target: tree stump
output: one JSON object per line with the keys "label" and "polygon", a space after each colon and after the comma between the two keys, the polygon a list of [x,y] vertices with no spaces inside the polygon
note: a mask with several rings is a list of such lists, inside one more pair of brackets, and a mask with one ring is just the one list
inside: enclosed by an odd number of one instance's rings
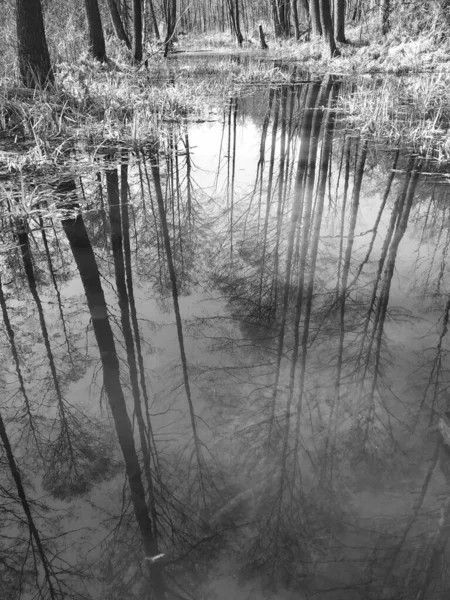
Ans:
{"label": "tree stump", "polygon": [[263,30],[262,25],[259,25],[259,32],[260,44],[260,48],[263,50],[267,50],[268,48],[268,46],[265,40],[265,36]]}

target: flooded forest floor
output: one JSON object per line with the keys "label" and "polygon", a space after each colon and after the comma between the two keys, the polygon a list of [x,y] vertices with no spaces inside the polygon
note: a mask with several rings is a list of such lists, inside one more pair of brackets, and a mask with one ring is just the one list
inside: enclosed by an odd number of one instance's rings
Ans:
{"label": "flooded forest floor", "polygon": [[149,48],[148,66],[132,67],[124,49],[108,41],[109,62],[100,66],[84,55],[58,61],[54,89],[27,91],[5,76],[0,89],[0,306],[2,311],[0,425],[0,584],[10,600],[38,598],[143,599],[156,586],[156,597],[194,599],[435,600],[449,596],[450,467],[449,330],[450,308],[449,249],[450,70],[438,43],[429,53],[425,33],[420,39],[366,46],[355,37],[341,59],[325,60],[315,41],[298,51],[285,44],[267,51],[224,51],[219,35],[197,54],[188,37],[167,60]]}

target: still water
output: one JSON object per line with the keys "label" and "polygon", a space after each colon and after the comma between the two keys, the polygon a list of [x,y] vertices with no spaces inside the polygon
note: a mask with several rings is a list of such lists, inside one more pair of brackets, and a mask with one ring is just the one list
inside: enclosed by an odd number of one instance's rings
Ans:
{"label": "still water", "polygon": [[79,144],[52,159],[31,160],[10,150],[1,157],[2,249],[0,301],[3,317],[0,432],[3,445],[0,502],[0,578],[9,598],[146,598],[149,587],[160,597],[205,598],[445,598],[449,588],[446,545],[450,522],[448,453],[436,426],[448,409],[449,228],[447,168],[408,151],[365,140],[345,129],[335,109],[342,82],[328,77],[324,81],[258,88],[251,94],[230,99],[214,119],[196,123],[163,123],[157,137],[136,146],[106,143],[94,147]]}

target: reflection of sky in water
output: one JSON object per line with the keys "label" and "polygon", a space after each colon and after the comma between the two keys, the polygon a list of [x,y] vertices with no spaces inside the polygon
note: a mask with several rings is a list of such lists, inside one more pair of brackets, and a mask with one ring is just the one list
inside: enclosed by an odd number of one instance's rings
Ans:
{"label": "reflection of sky in water", "polygon": [[[330,184],[327,188],[316,269],[309,339],[301,348],[294,378],[291,425],[294,429],[298,397],[304,394],[299,431],[302,478],[300,495],[290,507],[288,532],[302,506],[309,507],[302,526],[308,527],[310,514],[333,495],[326,486],[322,488],[320,462],[326,436],[341,435],[335,448],[336,462],[341,461],[335,483],[344,513],[334,514],[336,533],[321,514],[307,536],[316,543],[328,540],[321,550],[325,565],[310,579],[316,590],[345,584],[356,589],[361,573],[358,566],[341,567],[340,559],[371,565],[375,551],[392,550],[411,514],[412,494],[422,486],[429,449],[426,433],[411,426],[433,366],[429,349],[435,349],[442,329],[443,296],[433,303],[424,282],[432,269],[431,285],[443,267],[441,293],[449,293],[445,246],[446,232],[442,234],[433,267],[431,261],[444,215],[440,206],[430,209],[430,184],[420,179],[407,230],[400,243],[389,295],[389,311],[377,346],[381,356],[380,374],[376,388],[369,393],[374,369],[373,353],[364,372],[364,358],[376,317],[366,320],[367,306],[395,198],[401,191],[405,174],[396,177],[381,219],[370,260],[363,270],[357,289],[347,294],[343,350],[339,350],[339,311],[326,315],[327,303],[336,287],[342,200],[343,176],[335,193],[343,143],[338,133],[333,149]],[[224,121],[188,125],[193,196],[200,212],[189,239],[188,227],[169,213],[170,236],[181,239],[188,266],[183,265],[180,246],[174,254],[178,276],[185,267],[193,282],[178,291],[188,372],[201,440],[230,469],[229,496],[226,491],[212,512],[213,518],[244,493],[244,515],[250,523],[256,517],[271,526],[274,476],[281,466],[262,445],[273,388],[280,327],[292,187],[287,196],[280,238],[280,261],[275,284],[273,275],[280,133],[276,139],[273,202],[271,206],[263,278],[260,274],[262,246],[256,233],[257,207],[261,201],[260,236],[264,215],[272,136],[272,120],[267,132],[262,196],[252,198],[260,155],[262,118],[238,114],[235,139],[229,137],[228,110]],[[157,218],[142,225],[142,167],[133,156],[130,162],[129,183],[134,210],[133,265],[140,268],[134,287],[154,437],[175,476],[186,455],[178,454],[180,447],[188,448],[192,438],[171,291],[166,271],[160,288],[155,273],[165,260],[163,251],[157,256],[151,232]],[[87,364],[84,374],[65,382],[65,397],[70,405],[100,420],[103,426],[113,426],[103,388],[103,375],[90,320],[105,314],[101,306],[89,313],[84,292],[67,246],[62,245],[65,264],[72,264],[71,276],[59,285],[68,329],[78,335],[76,346]],[[365,256],[389,174],[390,156],[374,152],[364,174],[350,266],[350,282]],[[27,386],[37,395],[45,396],[45,365],[42,338],[25,282],[23,299],[8,302],[17,331],[21,360],[27,363]],[[133,412],[124,344],[111,255],[99,222],[86,216],[93,244],[116,344],[128,409]],[[124,478],[118,477],[93,488],[89,504],[83,499],[73,501],[67,523],[95,529],[97,513],[118,514]],[[290,293],[276,407],[277,418],[283,423],[289,393],[298,264],[297,260]],[[46,277],[39,286],[50,342],[62,373],[67,363],[54,296],[44,261],[38,263]],[[424,530],[434,532],[439,507],[443,481],[437,469],[431,480],[415,535]],[[220,600],[238,597],[245,589],[229,579],[238,567],[226,559],[218,568],[212,587]],[[269,282],[264,291],[278,285],[278,318],[255,320],[254,306],[265,276]],[[95,545],[108,528],[104,523],[85,541],[80,534],[73,534],[80,548],[65,551],[70,560],[88,544]],[[337,425],[330,427],[339,355],[343,361]],[[233,256],[230,250],[230,182],[234,161]],[[181,203],[186,207],[185,156],[179,152]],[[352,449],[370,418],[376,422],[360,452]],[[429,212],[435,217],[432,234],[421,243],[423,224]],[[84,187],[88,199],[95,194],[97,180],[88,172]],[[346,237],[354,179],[352,161],[345,225]],[[176,189],[166,185],[169,167],[162,154],[160,167],[164,190]],[[294,143],[290,160],[294,165],[290,179],[294,180],[300,143]],[[13,367],[4,376],[5,388],[17,385]],[[261,589],[255,584],[245,597],[260,600]],[[304,388],[300,393],[299,372],[305,357]],[[442,382],[448,377],[448,361],[442,361]],[[307,254],[305,285],[312,260]],[[442,384],[438,381],[440,405],[442,411]],[[18,308],[26,315],[28,322],[21,321]],[[47,415],[58,416],[54,404]],[[54,501],[52,506],[62,510],[63,504]],[[299,332],[304,333],[303,311]],[[382,296],[377,289],[376,308]]]}

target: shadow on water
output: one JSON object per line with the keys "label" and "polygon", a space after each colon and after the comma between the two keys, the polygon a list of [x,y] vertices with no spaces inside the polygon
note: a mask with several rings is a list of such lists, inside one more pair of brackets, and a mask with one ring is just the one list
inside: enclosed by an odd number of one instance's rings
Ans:
{"label": "shadow on water", "polygon": [[111,144],[101,150],[77,149],[52,161],[2,163],[0,301],[4,326],[0,437],[4,451],[0,493],[0,517],[5,535],[0,542],[0,575],[13,599],[21,588],[27,597],[145,598],[227,598],[440,598],[448,591],[448,557],[450,461],[448,326],[450,312],[448,252],[450,244],[447,167],[412,152],[365,140],[343,126],[335,104],[345,82],[328,77],[308,83],[265,87],[246,97],[231,97],[217,122],[167,124],[159,137],[133,148]]}

